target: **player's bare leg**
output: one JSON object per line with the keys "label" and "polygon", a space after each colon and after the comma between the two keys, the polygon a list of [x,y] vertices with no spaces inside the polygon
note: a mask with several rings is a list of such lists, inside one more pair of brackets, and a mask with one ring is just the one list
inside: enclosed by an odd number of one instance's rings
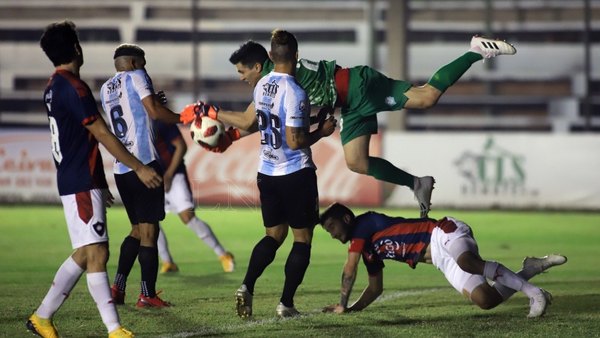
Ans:
{"label": "player's bare leg", "polygon": [[388,161],[382,158],[369,156],[369,151],[370,135],[361,135],[351,140],[343,145],[346,164],[350,170],[360,174],[365,174],[376,178],[376,179],[408,187],[415,192],[415,197],[419,203],[421,210],[420,217],[426,217],[431,205],[431,194],[435,180],[430,176],[420,177],[416,177],[398,168]]}

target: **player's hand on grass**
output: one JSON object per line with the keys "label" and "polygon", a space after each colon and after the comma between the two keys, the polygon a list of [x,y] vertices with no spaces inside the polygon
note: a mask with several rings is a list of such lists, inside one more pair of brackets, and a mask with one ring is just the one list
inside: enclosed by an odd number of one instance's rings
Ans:
{"label": "player's hand on grass", "polygon": [[151,188],[159,188],[162,182],[162,177],[152,168],[148,166],[144,165],[138,168],[135,172],[138,177],[146,187]]}
{"label": "player's hand on grass", "polygon": [[345,308],[339,304],[333,304],[325,307],[322,310],[323,313],[332,313],[341,314],[349,311]]}
{"label": "player's hand on grass", "polygon": [[196,119],[203,116],[207,116],[216,120],[217,120],[218,112],[221,109],[217,106],[208,104],[201,101],[191,104],[186,105],[180,113],[180,122],[186,124],[190,123]]}

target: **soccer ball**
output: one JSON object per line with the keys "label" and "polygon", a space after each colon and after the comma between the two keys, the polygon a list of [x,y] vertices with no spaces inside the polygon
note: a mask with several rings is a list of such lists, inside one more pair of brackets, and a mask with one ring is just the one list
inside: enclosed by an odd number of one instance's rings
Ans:
{"label": "soccer ball", "polygon": [[207,116],[202,116],[194,120],[190,126],[190,134],[193,141],[198,144],[201,142],[208,146],[213,147],[217,145],[220,137],[223,133],[225,129],[223,123],[217,120],[211,118]]}

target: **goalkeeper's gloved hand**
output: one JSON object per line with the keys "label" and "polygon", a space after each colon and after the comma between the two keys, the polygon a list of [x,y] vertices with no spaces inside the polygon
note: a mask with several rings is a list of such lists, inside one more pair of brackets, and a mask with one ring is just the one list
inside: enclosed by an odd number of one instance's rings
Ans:
{"label": "goalkeeper's gloved hand", "polygon": [[205,144],[201,142],[199,142],[201,146],[207,150],[217,153],[221,153],[225,152],[230,145],[235,141],[241,138],[241,135],[239,129],[233,127],[229,127],[220,137],[218,142],[216,146],[212,147]]}
{"label": "goalkeeper's gloved hand", "polygon": [[217,120],[218,112],[220,109],[218,106],[205,103],[201,101],[199,101],[196,103],[186,105],[180,113],[180,122],[185,124],[189,123],[193,121],[198,117],[204,116],[208,116],[213,119]]}
{"label": "goalkeeper's gloved hand", "polygon": [[161,90],[156,93],[157,96],[159,101],[162,105],[166,105],[168,102],[168,100],[164,91]]}

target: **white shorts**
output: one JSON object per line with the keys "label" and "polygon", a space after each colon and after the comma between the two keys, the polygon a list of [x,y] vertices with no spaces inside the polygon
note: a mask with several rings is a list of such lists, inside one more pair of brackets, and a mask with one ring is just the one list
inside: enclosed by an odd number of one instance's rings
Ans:
{"label": "white shorts", "polygon": [[93,189],[93,190],[62,196],[61,199],[70,238],[73,250],[86,245],[108,241],[108,234],[106,222],[106,207],[105,203],[108,190],[104,189]]}
{"label": "white shorts", "polygon": [[[471,238],[471,230],[469,226],[462,222],[449,217],[446,218],[457,226],[453,232],[446,232],[442,229],[438,227],[434,228],[432,232],[430,245],[433,265],[442,272],[453,287],[462,294],[465,289],[471,293],[474,285],[484,284],[485,280],[484,276],[470,274],[462,270],[458,265],[450,253],[449,248],[454,244],[457,239],[467,237]],[[469,286],[465,285],[469,282]]]}
{"label": "white shorts", "polygon": [[167,192],[165,192],[165,212],[172,212],[178,214],[184,211],[194,208],[194,203],[192,194],[187,177],[184,173],[176,173],[173,178],[170,190]]}

